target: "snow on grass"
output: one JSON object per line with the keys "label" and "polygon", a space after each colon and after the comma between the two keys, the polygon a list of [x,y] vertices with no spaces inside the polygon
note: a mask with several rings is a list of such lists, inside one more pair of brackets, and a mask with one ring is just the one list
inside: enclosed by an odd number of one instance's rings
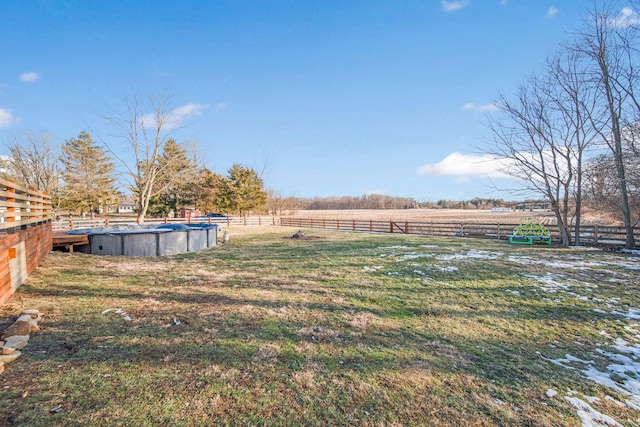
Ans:
{"label": "snow on grass", "polygon": [[579,364],[588,366],[579,370],[585,378],[610,389],[626,397],[625,405],[640,412],[640,344],[632,344],[618,337],[610,347],[614,351],[596,350],[599,355],[609,360],[609,363],[604,371],[597,369],[593,360],[585,360],[566,354],[564,358],[556,359],[549,359],[542,356],[547,361],[570,370],[578,369],[571,365]]}
{"label": "snow on grass", "polygon": [[[599,269],[612,267],[633,270],[640,270],[640,258],[636,259],[632,259],[627,257],[620,257],[612,254],[610,260],[605,261],[599,260],[589,260],[588,256],[567,255],[560,261],[555,258],[550,258],[542,256],[534,258],[526,256],[514,255],[507,256],[508,261],[518,264],[531,265],[543,265],[549,268],[579,270],[590,270],[594,268],[599,268]],[[608,273],[616,273],[612,271],[605,271]]]}
{"label": "snow on grass", "polygon": [[548,272],[544,276],[534,275],[526,275],[526,277],[539,283],[541,289],[548,293],[556,293],[560,291],[565,291],[571,288],[571,285],[565,281],[563,283],[564,276]]}
{"label": "snow on grass", "polygon": [[596,427],[601,426],[622,427],[624,426],[614,419],[597,411],[586,402],[578,398],[574,397],[565,396],[566,401],[577,410],[577,416],[581,419],[583,427]]}
{"label": "snow on grass", "polygon": [[480,250],[469,250],[465,252],[449,254],[439,255],[435,258],[441,261],[463,260],[466,259],[475,259],[494,260],[500,258],[505,254],[503,252],[499,252]]}

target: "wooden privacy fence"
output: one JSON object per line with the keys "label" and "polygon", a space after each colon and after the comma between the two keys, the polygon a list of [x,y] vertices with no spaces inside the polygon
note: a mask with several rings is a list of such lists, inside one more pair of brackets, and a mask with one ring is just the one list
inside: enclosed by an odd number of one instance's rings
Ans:
{"label": "wooden privacy fence", "polygon": [[0,304],[3,304],[24,281],[29,273],[35,270],[52,248],[51,197],[43,192],[17,185],[12,181],[0,179]]}
{"label": "wooden privacy fence", "polygon": [[[454,237],[471,237],[507,240],[518,223],[503,224],[499,223],[432,222],[381,220],[352,220],[297,218],[280,218],[280,226],[330,229],[378,233],[396,233],[431,236]],[[625,231],[623,226],[581,225],[580,230],[581,244],[598,245],[625,245]],[[554,241],[559,241],[559,231],[557,225],[545,225],[551,234]],[[640,228],[635,228],[634,233],[637,242],[640,238]],[[572,227],[571,233],[573,237],[575,231]]]}

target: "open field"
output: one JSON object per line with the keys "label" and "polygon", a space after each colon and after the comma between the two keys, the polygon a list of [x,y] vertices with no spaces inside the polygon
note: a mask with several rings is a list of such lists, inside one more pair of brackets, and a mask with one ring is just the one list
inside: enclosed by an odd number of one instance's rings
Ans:
{"label": "open field", "polygon": [[549,218],[553,219],[552,213],[545,211],[528,211],[494,212],[490,210],[437,209],[389,209],[369,210],[365,209],[359,210],[299,210],[292,212],[289,216],[297,218],[332,219],[348,220],[352,219],[359,220],[383,220],[408,221],[460,222],[518,223],[529,218],[545,219]]}
{"label": "open field", "polygon": [[482,425],[574,426],[599,419],[601,425],[640,426],[640,258],[589,250],[520,246],[492,240],[451,239],[306,230],[308,239],[291,239],[294,228],[232,228],[231,243],[198,253],[162,258],[127,259],[53,253],[0,310],[0,330],[10,325],[21,308],[36,308],[46,314],[19,360],[7,365],[0,379],[0,425],[190,426],[195,425]]}

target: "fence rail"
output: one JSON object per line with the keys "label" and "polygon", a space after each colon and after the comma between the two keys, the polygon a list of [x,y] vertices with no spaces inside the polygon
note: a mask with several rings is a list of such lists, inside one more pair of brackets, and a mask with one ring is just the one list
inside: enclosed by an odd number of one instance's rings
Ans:
{"label": "fence rail", "polygon": [[45,193],[34,189],[21,186],[10,180],[0,179],[0,230],[10,229],[49,221],[51,214],[51,197]]}
{"label": "fence rail", "polygon": [[[513,229],[520,223],[497,223],[427,222],[380,220],[354,220],[332,219],[294,218],[280,218],[280,225],[284,226],[304,228],[318,228],[378,233],[394,233],[448,237],[471,237],[507,240],[512,233]],[[602,244],[611,245],[625,245],[625,231],[623,226],[581,225],[580,230],[580,238],[581,244],[596,245]],[[559,230],[557,225],[546,225],[554,241],[559,241]],[[634,228],[635,241],[640,241],[640,228]],[[572,227],[570,234],[574,235],[575,227]]]}
{"label": "fence rail", "polygon": [[[252,226],[275,225],[280,225],[280,219],[273,216],[253,216],[251,217],[235,217],[213,218],[145,218],[145,224],[182,223],[203,223],[216,224],[229,227],[236,226]],[[62,230],[104,227],[135,223],[135,218],[113,218],[79,219],[61,219],[53,222],[53,226],[54,230]]]}

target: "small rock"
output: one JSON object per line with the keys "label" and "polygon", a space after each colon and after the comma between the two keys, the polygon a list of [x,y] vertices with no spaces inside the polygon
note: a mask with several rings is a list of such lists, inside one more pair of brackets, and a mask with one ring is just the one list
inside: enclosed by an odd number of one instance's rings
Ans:
{"label": "small rock", "polygon": [[0,350],[0,355],[10,355],[16,352],[17,351],[15,348],[7,347],[2,347],[1,352]]}
{"label": "small rock", "polygon": [[322,332],[322,328],[320,327],[316,327],[312,330],[314,330],[314,332],[318,332],[318,333]]}
{"label": "small rock", "polygon": [[29,339],[29,335],[15,335],[7,338],[3,348],[12,348],[16,350],[20,350],[22,348],[28,343]]}
{"label": "small rock", "polygon": [[18,335],[28,335],[30,331],[30,321],[17,321],[5,330],[2,334],[1,339],[5,339],[11,336]]}
{"label": "small rock", "polygon": [[549,390],[546,390],[545,394],[548,398],[552,398],[555,397],[558,393],[557,391],[552,389],[547,389]]}
{"label": "small rock", "polygon": [[26,309],[21,312],[21,315],[28,315],[33,319],[39,319],[41,315],[41,313],[36,309]]}
{"label": "small rock", "polygon": [[53,407],[48,411],[51,413],[57,413],[61,412],[62,408],[62,405],[57,405]]}
{"label": "small rock", "polygon": [[12,362],[22,355],[21,351],[16,350],[10,355],[0,355],[0,363],[6,364]]}

